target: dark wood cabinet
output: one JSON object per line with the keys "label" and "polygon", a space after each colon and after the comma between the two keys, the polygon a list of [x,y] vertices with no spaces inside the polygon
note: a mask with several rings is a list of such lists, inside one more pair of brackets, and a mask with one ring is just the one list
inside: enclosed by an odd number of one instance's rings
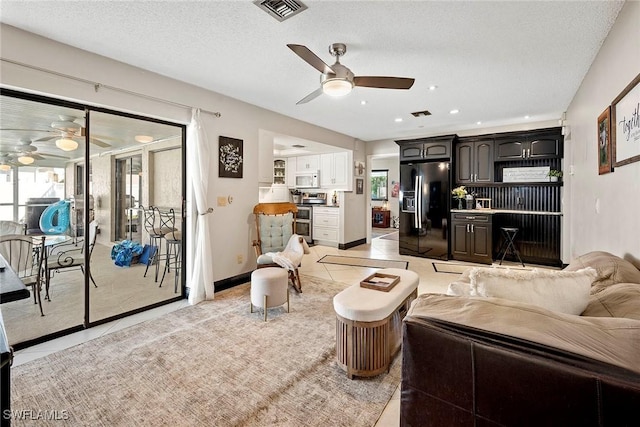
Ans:
{"label": "dark wood cabinet", "polygon": [[451,247],[453,259],[474,262],[492,264],[492,215],[454,213],[452,216]]}
{"label": "dark wood cabinet", "polygon": [[493,139],[469,140],[461,140],[455,145],[455,170],[456,182],[459,184],[484,183],[493,182],[494,176]]}
{"label": "dark wood cabinet", "polygon": [[400,147],[400,161],[425,160],[451,159],[452,142],[456,139],[456,135],[449,135],[435,138],[425,138],[409,140],[401,140],[396,142]]}
{"label": "dark wood cabinet", "polygon": [[513,134],[506,134],[496,138],[495,143],[495,161],[502,161],[562,158],[562,137],[561,132],[557,129],[547,130]]}
{"label": "dark wood cabinet", "polygon": [[390,210],[372,209],[372,227],[385,228],[390,228]]}

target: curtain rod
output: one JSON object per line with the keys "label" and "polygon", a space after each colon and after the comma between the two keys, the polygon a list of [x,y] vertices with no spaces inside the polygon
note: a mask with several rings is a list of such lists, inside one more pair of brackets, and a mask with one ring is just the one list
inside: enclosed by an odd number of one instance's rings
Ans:
{"label": "curtain rod", "polygon": [[[4,58],[0,58],[3,62],[7,62],[16,65],[32,69],[46,73],[77,81],[88,84],[94,87],[94,91],[98,92],[102,88],[111,90],[147,99],[154,101],[189,109],[195,108],[195,107],[180,103],[163,99],[148,95],[100,83],[58,72],[35,66]],[[210,114],[216,117],[221,117],[221,113],[202,109],[200,109],[201,112]]]}

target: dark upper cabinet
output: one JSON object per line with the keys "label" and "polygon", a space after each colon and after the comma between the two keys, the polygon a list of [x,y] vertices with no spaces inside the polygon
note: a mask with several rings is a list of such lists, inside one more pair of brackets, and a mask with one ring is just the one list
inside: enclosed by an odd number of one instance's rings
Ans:
{"label": "dark upper cabinet", "polygon": [[452,142],[456,139],[456,135],[445,136],[432,138],[425,138],[410,140],[401,140],[395,142],[399,145],[400,155],[400,161],[427,160],[451,159]]}
{"label": "dark upper cabinet", "polygon": [[456,182],[461,184],[480,183],[486,183],[493,182],[494,172],[493,139],[484,139],[480,140],[462,140],[456,144],[455,153],[456,153],[455,162],[455,166]]}
{"label": "dark upper cabinet", "polygon": [[561,158],[563,154],[562,149],[562,136],[559,129],[550,129],[548,130],[536,131],[524,133],[510,134],[502,135],[495,138],[495,161],[527,160],[532,159],[544,159]]}

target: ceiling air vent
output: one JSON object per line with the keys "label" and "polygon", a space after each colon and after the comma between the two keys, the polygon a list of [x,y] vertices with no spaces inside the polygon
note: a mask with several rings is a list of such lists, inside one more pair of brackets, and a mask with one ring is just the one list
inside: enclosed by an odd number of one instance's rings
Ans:
{"label": "ceiling air vent", "polygon": [[427,116],[431,115],[431,114],[428,110],[424,110],[424,111],[413,112],[411,113],[414,117]]}
{"label": "ceiling air vent", "polygon": [[266,11],[273,17],[279,21],[283,21],[307,9],[307,6],[296,0],[255,0],[254,2],[257,6]]}

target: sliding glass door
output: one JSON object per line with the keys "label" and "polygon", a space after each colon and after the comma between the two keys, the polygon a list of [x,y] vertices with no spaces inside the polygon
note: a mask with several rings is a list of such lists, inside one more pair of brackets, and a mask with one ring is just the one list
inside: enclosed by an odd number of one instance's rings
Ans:
{"label": "sliding glass door", "polygon": [[[53,335],[76,330],[173,301],[184,297],[184,271],[166,263],[184,255],[185,251],[172,251],[168,260],[164,238],[151,240],[145,224],[144,212],[169,212],[173,215],[172,228],[183,229],[184,155],[185,126],[166,122],[3,89],[0,98],[1,129],[0,154],[0,225],[17,223],[21,231],[35,238],[46,234],[47,269],[44,275],[47,279],[42,291],[44,318],[32,298],[3,303],[1,308],[10,344],[17,348],[37,342]],[[184,240],[172,244],[182,247]]]}

